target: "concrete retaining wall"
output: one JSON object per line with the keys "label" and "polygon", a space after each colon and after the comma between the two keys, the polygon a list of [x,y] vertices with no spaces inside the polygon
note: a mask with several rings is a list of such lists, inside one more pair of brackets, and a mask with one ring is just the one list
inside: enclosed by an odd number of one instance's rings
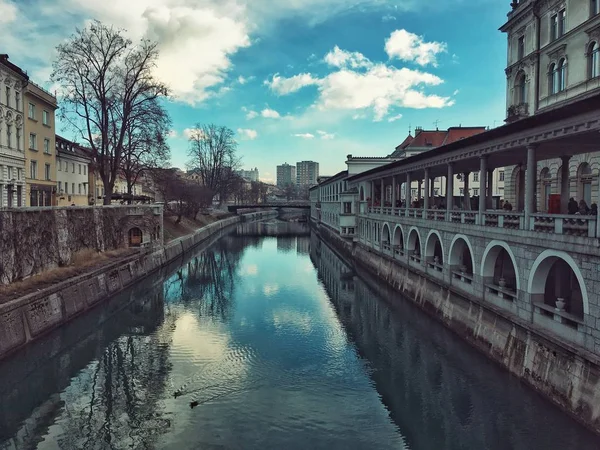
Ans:
{"label": "concrete retaining wall", "polygon": [[78,315],[135,283],[166,265],[183,257],[185,253],[193,251],[198,244],[221,230],[241,221],[257,220],[277,216],[276,212],[267,211],[228,218],[204,227],[192,234],[173,241],[159,250],[130,258],[95,272],[82,275],[43,290],[0,305],[0,359],[47,332],[71,320]]}
{"label": "concrete retaining wall", "polygon": [[439,320],[466,340],[581,422],[600,434],[600,361],[597,355],[574,347],[530,323],[508,316],[506,312],[477,298],[453,291],[452,287],[440,281],[415,272],[398,261],[375,253],[360,245],[352,245],[324,227],[319,227],[319,234],[353,264],[358,264],[387,283],[432,316]]}

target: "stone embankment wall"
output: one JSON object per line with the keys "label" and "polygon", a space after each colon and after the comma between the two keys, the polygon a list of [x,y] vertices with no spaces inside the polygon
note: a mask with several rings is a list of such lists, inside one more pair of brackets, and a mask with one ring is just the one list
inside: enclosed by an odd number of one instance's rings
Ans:
{"label": "stone embankment wall", "polygon": [[321,225],[318,233],[346,258],[386,282],[404,297],[414,302],[423,310],[439,320],[466,340],[581,422],[600,434],[600,359],[597,355],[568,343],[528,322],[507,315],[504,311],[477,298],[454,291],[452,287],[440,281],[415,272],[398,261],[372,252],[360,245],[349,243]]}
{"label": "stone embankment wall", "polygon": [[56,267],[69,265],[74,254],[83,249],[92,249],[98,251],[112,250],[128,246],[128,233],[133,227],[141,229],[144,243],[162,243],[163,211],[159,204],[149,206],[116,206],[12,209],[0,211],[0,284],[7,284]]}
{"label": "stone embankment wall", "polygon": [[275,216],[277,212],[258,212],[250,214],[228,218],[202,228],[192,234],[173,241],[158,250],[140,254],[98,271],[79,276],[49,288],[0,305],[0,359],[55,328],[68,322],[81,313],[90,309],[114,295],[195,249],[197,245],[212,235],[233,224]]}

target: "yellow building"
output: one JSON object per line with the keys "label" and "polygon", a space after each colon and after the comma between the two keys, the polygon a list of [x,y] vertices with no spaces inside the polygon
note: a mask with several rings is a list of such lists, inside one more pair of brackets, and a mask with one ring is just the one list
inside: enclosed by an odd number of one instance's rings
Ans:
{"label": "yellow building", "polygon": [[91,192],[89,188],[89,167],[91,163],[91,157],[88,151],[77,143],[66,139],[60,136],[56,136],[57,176],[57,206],[84,206],[90,203],[88,196]]}
{"label": "yellow building", "polygon": [[56,206],[56,162],[55,139],[55,111],[57,107],[57,102],[55,97],[34,83],[29,81],[24,90],[24,108],[26,116],[24,123],[25,157],[25,169],[26,191],[25,198],[26,206]]}

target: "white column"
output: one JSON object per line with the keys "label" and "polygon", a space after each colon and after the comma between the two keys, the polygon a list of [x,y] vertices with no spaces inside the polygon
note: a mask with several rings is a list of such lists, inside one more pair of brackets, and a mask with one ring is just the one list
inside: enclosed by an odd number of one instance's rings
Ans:
{"label": "white column", "polygon": [[465,171],[463,175],[464,179],[464,201],[463,210],[471,210],[470,198],[469,187],[469,179],[470,173]]}
{"label": "white column", "polygon": [[410,171],[406,175],[405,199],[405,215],[408,216],[409,214],[408,210],[409,211],[411,200],[412,193],[411,192],[411,181],[412,183]]}
{"label": "white column", "polygon": [[490,209],[492,208],[493,198],[493,169],[488,169],[487,178],[487,193],[486,208]]}
{"label": "white column", "polygon": [[487,167],[487,157],[483,155],[480,159],[480,165],[479,178],[480,182],[479,203],[479,224],[483,223],[482,219],[486,209],[486,194],[485,190]]}
{"label": "white column", "polygon": [[430,185],[429,168],[425,168],[424,171],[424,187],[425,191],[423,197],[424,198],[423,209],[425,210],[429,209],[430,197]]}
{"label": "white column", "polygon": [[568,204],[570,196],[570,177],[569,164],[571,157],[569,156],[562,156],[561,159],[562,163],[561,182],[561,192],[560,190],[561,198],[561,203],[560,210],[561,214],[568,214]]}
{"label": "white column", "polygon": [[531,145],[527,145],[527,162],[525,176],[526,176],[525,191],[525,209],[524,213],[525,217],[525,229],[530,229],[530,215],[535,212],[535,189],[537,168],[535,146]]}
{"label": "white column", "polygon": [[[453,209],[454,205],[453,204],[454,180],[453,164],[448,164],[447,186],[446,191],[446,201],[447,211],[450,213]],[[449,220],[450,216],[446,219]]]}
{"label": "white column", "polygon": [[396,206],[396,176],[392,176],[392,199],[391,197],[392,205],[392,215],[394,215],[394,213]]}

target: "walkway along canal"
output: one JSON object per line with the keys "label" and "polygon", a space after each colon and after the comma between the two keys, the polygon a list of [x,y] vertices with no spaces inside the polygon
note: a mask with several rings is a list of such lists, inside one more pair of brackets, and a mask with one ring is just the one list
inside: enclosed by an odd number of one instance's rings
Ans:
{"label": "walkway along canal", "polygon": [[299,224],[241,224],[200,247],[197,253],[130,288],[108,302],[51,333],[0,364],[0,449],[44,448],[99,448],[353,449],[598,449],[598,438],[516,380],[398,294],[381,286],[381,282],[349,265],[313,233]]}

